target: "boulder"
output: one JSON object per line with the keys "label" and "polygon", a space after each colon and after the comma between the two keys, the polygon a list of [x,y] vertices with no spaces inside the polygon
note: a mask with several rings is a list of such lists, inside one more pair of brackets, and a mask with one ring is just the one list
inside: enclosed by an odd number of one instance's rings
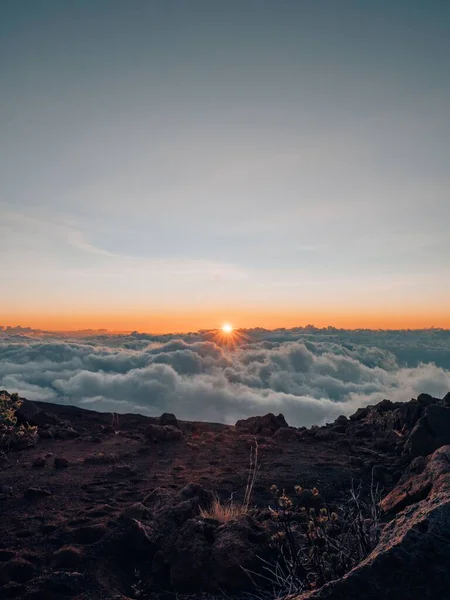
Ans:
{"label": "boulder", "polygon": [[175,415],[171,413],[164,413],[159,417],[158,421],[158,425],[163,426],[171,426],[177,429],[180,429],[180,427],[177,419]]}
{"label": "boulder", "polygon": [[243,516],[224,524],[215,531],[212,552],[212,570],[217,587],[232,592],[253,591],[256,585],[264,586],[264,560],[267,554],[269,541],[267,532],[248,515]]}
{"label": "boulder", "polygon": [[35,424],[33,420],[34,418],[40,411],[36,405],[32,402],[27,400],[23,400],[21,405],[16,411],[16,416],[19,424],[27,423],[31,424]]}
{"label": "boulder", "polygon": [[248,433],[254,434],[273,435],[279,428],[287,428],[288,426],[284,416],[280,413],[277,417],[273,413],[269,413],[263,416],[250,417],[246,419],[238,420],[235,425],[236,428],[241,429]]}
{"label": "boulder", "polygon": [[82,549],[72,546],[64,546],[54,552],[52,556],[51,561],[52,565],[57,568],[70,569],[74,569],[80,567],[84,559],[84,554]]}
{"label": "boulder", "polygon": [[172,426],[163,426],[150,424],[146,428],[144,432],[145,438],[148,443],[155,443],[171,441],[175,441],[181,439],[183,435],[180,430]]}
{"label": "boulder", "polygon": [[170,584],[179,592],[184,593],[209,590],[214,590],[214,578],[211,577],[212,545],[214,538],[214,532],[218,524],[209,520],[194,518],[187,521],[181,528],[171,548],[171,554],[168,560],[170,567]]}
{"label": "boulder", "polygon": [[395,516],[384,526],[379,543],[368,557],[342,578],[331,582],[317,590],[296,596],[296,600],[338,600],[362,598],[366,600],[400,600],[449,598],[450,580],[450,506],[450,446],[442,446],[428,459],[422,475],[408,471],[400,484],[380,503],[384,512]]}
{"label": "boulder", "polygon": [[294,427],[281,427],[274,433],[273,437],[278,441],[296,441],[300,439],[300,434],[298,430]]}
{"label": "boulder", "polygon": [[437,404],[430,404],[426,409],[424,414],[415,425],[409,436],[404,448],[404,453],[412,457],[421,456],[426,456],[441,446],[450,444],[450,408]]}
{"label": "boulder", "polygon": [[35,576],[37,570],[35,565],[25,559],[19,558],[12,558],[12,559],[3,564],[0,568],[0,582],[5,583],[11,581],[22,583],[29,581]]}

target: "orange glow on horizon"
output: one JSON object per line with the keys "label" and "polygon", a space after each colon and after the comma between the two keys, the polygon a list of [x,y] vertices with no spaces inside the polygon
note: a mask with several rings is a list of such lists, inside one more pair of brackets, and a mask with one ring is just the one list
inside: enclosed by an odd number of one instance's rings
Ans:
{"label": "orange glow on horizon", "polygon": [[184,333],[202,330],[215,330],[224,312],[228,315],[233,325],[230,331],[220,328],[223,334],[230,335],[239,329],[263,328],[268,329],[302,327],[311,324],[319,328],[330,326],[346,329],[405,329],[450,328],[450,314],[434,310],[386,312],[382,311],[349,309],[333,312],[290,308],[275,310],[267,310],[225,309],[221,307],[212,310],[187,309],[181,310],[130,311],[117,313],[98,311],[88,313],[74,312],[69,313],[35,314],[27,312],[2,315],[0,324],[4,326],[20,326],[51,331],[77,331],[87,329],[105,329],[109,331],[124,332],[137,331],[157,334],[172,333]]}

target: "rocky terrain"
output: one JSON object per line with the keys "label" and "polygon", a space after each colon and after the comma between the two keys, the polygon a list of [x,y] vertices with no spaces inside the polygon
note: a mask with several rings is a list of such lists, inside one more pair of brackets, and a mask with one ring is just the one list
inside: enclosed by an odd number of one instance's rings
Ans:
{"label": "rocky terrain", "polygon": [[[159,598],[180,595],[270,598],[282,592],[264,576],[264,565],[273,560],[273,514],[277,511],[271,486],[310,501],[310,510],[340,510],[357,484],[370,495],[376,489],[379,512],[379,539],[366,557],[346,574],[319,586],[312,581],[295,598],[327,599],[378,598],[450,600],[450,394],[441,400],[424,394],[406,403],[381,402],[322,427],[290,428],[282,415],[267,415],[238,421],[235,426],[198,422],[181,422],[172,414],[150,419],[136,414],[114,415],[73,407],[25,400],[17,413],[18,421],[38,426],[38,438],[34,446],[3,452],[0,459],[0,597],[40,600],[73,597],[83,599]],[[256,476],[247,509],[229,519],[216,518],[207,512],[214,503],[241,507],[248,484],[250,455]]]}

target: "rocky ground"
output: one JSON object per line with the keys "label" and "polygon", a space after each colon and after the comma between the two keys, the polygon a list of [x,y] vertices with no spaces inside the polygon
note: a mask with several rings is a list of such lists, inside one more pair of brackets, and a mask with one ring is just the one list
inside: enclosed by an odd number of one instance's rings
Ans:
{"label": "rocky ground", "polygon": [[[382,402],[326,426],[307,429],[289,427],[282,415],[251,418],[233,425],[177,421],[173,414],[154,419],[132,414],[116,416],[68,406],[26,401],[17,413],[20,421],[38,425],[39,437],[34,447],[6,452],[0,460],[0,597],[41,600],[73,597],[86,599],[167,597],[181,594],[229,596],[257,595],[255,584],[244,569],[259,574],[263,557],[270,559],[270,505],[274,503],[270,490],[272,484],[292,495],[297,484],[307,489],[318,488],[320,505],[338,510],[348,497],[352,484],[361,482],[365,489],[377,487],[381,499],[381,538],[373,552],[345,576],[314,590],[306,591],[301,598],[434,598],[450,599],[450,501],[450,393],[442,401],[423,394],[409,403]],[[249,456],[258,447],[258,468],[248,513],[225,522],[199,515],[218,497],[226,505],[231,497],[237,506],[244,498],[249,469]]]}

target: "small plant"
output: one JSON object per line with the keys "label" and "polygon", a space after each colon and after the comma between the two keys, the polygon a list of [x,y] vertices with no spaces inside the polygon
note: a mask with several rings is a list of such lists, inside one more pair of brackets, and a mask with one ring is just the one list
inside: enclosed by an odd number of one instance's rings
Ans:
{"label": "small plant", "polygon": [[264,560],[267,578],[276,590],[284,595],[301,592],[321,586],[328,581],[341,577],[367,556],[377,544],[379,536],[379,512],[377,498],[377,493],[372,484],[368,500],[362,500],[362,487],[355,489],[352,483],[349,500],[338,510],[330,510],[325,506],[317,488],[306,490],[299,486],[295,486],[295,494],[291,497],[273,485],[271,491],[275,505],[271,510],[275,531],[271,539],[275,558],[271,562]]}
{"label": "small plant", "polygon": [[253,492],[253,488],[259,471],[258,454],[258,444],[255,438],[255,444],[250,449],[249,466],[246,487],[242,504],[235,502],[233,494],[227,502],[222,502],[217,495],[210,506],[206,509],[200,508],[200,517],[215,519],[223,523],[228,522],[248,513]]}
{"label": "small plant", "polygon": [[17,393],[9,394],[4,393],[0,395],[0,449],[6,451],[12,448],[23,448],[34,445],[37,435],[37,427],[26,424],[18,424],[16,412],[22,404]]}

